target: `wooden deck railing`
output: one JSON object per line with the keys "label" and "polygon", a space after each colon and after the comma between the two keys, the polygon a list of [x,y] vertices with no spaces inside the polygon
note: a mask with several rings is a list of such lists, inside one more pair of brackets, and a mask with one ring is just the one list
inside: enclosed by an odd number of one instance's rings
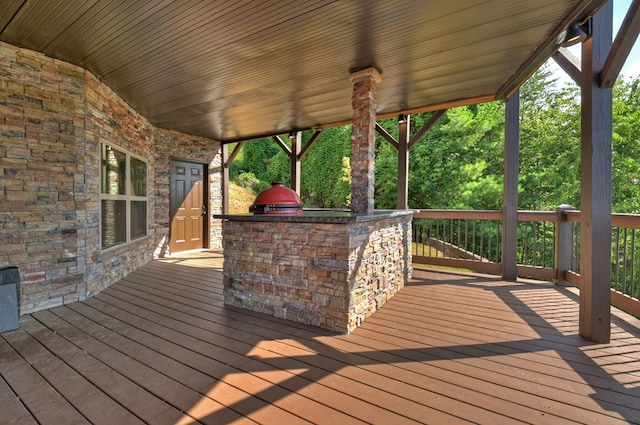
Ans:
{"label": "wooden deck railing", "polygon": [[[422,210],[413,217],[413,264],[450,267],[500,275],[502,270],[502,211],[439,210]],[[580,249],[580,212],[560,206],[556,211],[518,211],[517,276],[549,280],[559,283],[580,286]],[[640,215],[613,214],[612,219],[612,269],[611,284],[613,305],[640,317]]]}

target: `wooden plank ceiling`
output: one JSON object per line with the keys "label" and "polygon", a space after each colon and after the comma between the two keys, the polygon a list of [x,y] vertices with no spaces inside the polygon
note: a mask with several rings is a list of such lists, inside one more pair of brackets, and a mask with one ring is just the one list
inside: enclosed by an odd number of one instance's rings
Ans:
{"label": "wooden plank ceiling", "polygon": [[538,0],[534,1],[488,0],[371,1],[365,0],[239,0],[235,1],[161,0],[5,0],[0,3],[0,41],[38,51],[89,69],[156,126],[227,142],[349,122],[352,116],[349,71],[375,65],[383,74],[378,94],[378,113],[383,116],[505,98],[554,52],[567,25],[587,18],[604,0]]}

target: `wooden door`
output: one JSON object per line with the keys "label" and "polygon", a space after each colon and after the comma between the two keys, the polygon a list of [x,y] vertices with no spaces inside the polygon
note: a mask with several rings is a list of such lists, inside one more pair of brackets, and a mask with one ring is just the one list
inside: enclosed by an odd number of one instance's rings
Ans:
{"label": "wooden door", "polygon": [[207,222],[207,212],[206,191],[204,187],[204,165],[180,161],[171,161],[170,185],[170,215],[171,219],[169,248],[171,253],[188,250],[206,248],[204,238]]}

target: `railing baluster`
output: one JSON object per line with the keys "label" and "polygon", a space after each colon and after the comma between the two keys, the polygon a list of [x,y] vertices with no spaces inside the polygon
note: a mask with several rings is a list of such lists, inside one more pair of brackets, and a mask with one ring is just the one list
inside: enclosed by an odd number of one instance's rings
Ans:
{"label": "railing baluster", "polygon": [[632,249],[631,256],[631,272],[630,291],[628,294],[633,297],[635,293],[634,289],[638,280],[636,279],[635,264],[636,243],[635,241],[636,229],[632,229],[631,240],[631,245]]}
{"label": "railing baluster", "polygon": [[453,242],[453,219],[452,219],[450,220],[449,221],[449,257],[452,258],[453,258],[453,248],[452,250]]}
{"label": "railing baluster", "polygon": [[525,236],[525,240],[523,248],[523,260],[522,264],[528,264],[529,253],[530,249],[529,242],[529,223],[524,223]]}
{"label": "railing baluster", "polygon": [[484,255],[484,249],[483,251],[484,245],[484,239],[485,233],[482,229],[483,227],[481,223],[480,224],[481,231],[480,234],[480,262]]}
{"label": "railing baluster", "polygon": [[487,244],[487,258],[490,262],[491,260],[491,241],[493,238],[493,226],[490,224],[492,223],[491,221],[487,223],[487,230],[489,233],[489,241]]}
{"label": "railing baluster", "polygon": [[613,281],[615,289],[619,291],[619,242],[620,228],[617,226],[614,230],[615,236],[615,254],[613,257],[615,261],[614,264],[614,277]]}
{"label": "railing baluster", "polygon": [[622,276],[623,286],[622,291],[623,293],[627,293],[627,242],[627,230],[626,226],[623,230],[624,239],[622,240],[624,241],[623,248],[623,266]]}
{"label": "railing baluster", "polygon": [[542,232],[543,236],[542,241],[542,267],[546,267],[547,263],[546,262],[547,250],[546,252],[547,243],[546,245],[547,233],[546,222],[542,222]]}
{"label": "railing baluster", "polygon": [[473,220],[472,233],[472,247],[471,251],[474,255],[476,252],[476,220]]}
{"label": "railing baluster", "polygon": [[532,239],[530,253],[530,264],[534,266],[536,265],[537,257],[537,230],[535,224],[536,223],[530,223],[531,227],[531,235]]}
{"label": "railing baluster", "polygon": [[466,251],[469,251],[468,239],[469,229],[469,225],[468,227],[469,221],[470,220],[465,220],[465,242],[464,246]]}
{"label": "railing baluster", "polygon": [[460,219],[458,219],[457,222],[457,242],[456,240],[458,254],[458,258],[462,257],[461,256],[461,244],[460,225]]}

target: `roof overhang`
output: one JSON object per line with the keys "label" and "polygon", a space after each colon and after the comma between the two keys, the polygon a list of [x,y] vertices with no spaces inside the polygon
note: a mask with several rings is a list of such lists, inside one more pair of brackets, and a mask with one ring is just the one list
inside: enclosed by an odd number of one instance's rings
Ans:
{"label": "roof overhang", "polygon": [[367,0],[198,1],[74,0],[6,0],[0,6],[0,41],[31,49],[89,69],[156,126],[228,142],[350,122],[352,113],[350,71],[374,66],[381,71],[383,80],[378,86],[378,114],[382,117],[508,98],[557,49],[567,27],[590,16],[605,0],[538,0],[534,1],[488,0],[371,1]]}

